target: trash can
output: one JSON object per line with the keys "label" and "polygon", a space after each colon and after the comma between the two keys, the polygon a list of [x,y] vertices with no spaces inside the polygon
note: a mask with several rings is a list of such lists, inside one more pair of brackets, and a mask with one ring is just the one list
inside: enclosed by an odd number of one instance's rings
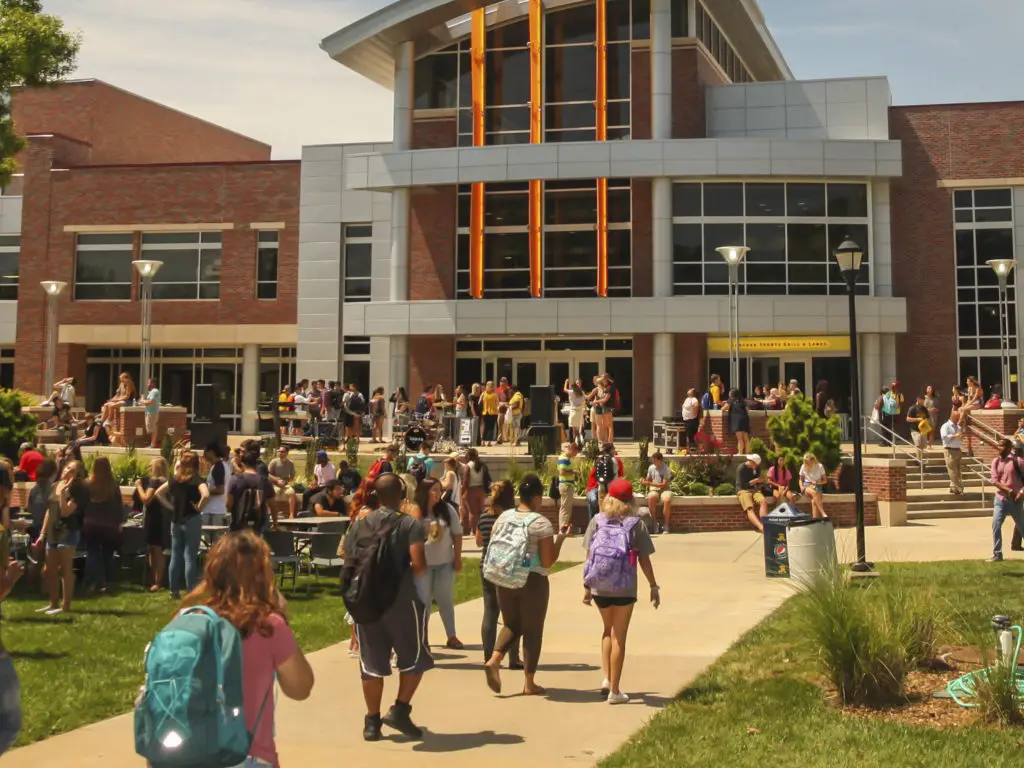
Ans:
{"label": "trash can", "polygon": [[765,571],[768,578],[790,578],[791,574],[789,536],[789,529],[794,523],[810,521],[814,518],[790,504],[783,503],[761,518],[764,532]]}
{"label": "trash can", "polygon": [[834,577],[838,572],[838,563],[832,522],[827,517],[807,520],[798,520],[790,524],[787,531],[790,576],[794,581],[804,584],[822,577]]}

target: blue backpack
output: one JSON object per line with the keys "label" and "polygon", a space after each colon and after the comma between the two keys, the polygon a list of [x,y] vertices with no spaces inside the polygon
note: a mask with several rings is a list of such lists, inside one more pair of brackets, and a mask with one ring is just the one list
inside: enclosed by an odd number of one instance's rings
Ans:
{"label": "blue backpack", "polygon": [[[177,766],[207,766],[211,768],[228,768],[243,763],[248,756],[253,734],[247,731],[244,712],[242,639],[235,627],[208,607],[183,609],[154,639],[145,652],[146,681],[135,707],[134,721],[136,753],[148,760],[154,768]],[[272,690],[272,685],[263,700],[254,730],[258,725]]]}
{"label": "blue backpack", "polygon": [[710,392],[705,392],[702,397],[700,403],[702,410],[707,411],[712,410],[715,406],[712,401]]}

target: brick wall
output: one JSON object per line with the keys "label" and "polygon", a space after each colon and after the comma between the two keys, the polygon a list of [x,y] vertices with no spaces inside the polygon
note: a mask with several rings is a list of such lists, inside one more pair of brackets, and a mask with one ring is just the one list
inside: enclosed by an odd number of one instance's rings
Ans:
{"label": "brick wall", "polygon": [[638,48],[631,51],[631,139],[636,140],[651,139],[651,75],[650,52],[647,48]]}
{"label": "brick wall", "polygon": [[[716,410],[706,413],[702,427],[708,434],[713,435],[715,439],[721,442],[721,450],[725,453],[735,453],[737,446],[735,434],[728,430],[729,414]],[[750,410],[749,413],[751,430],[750,434],[751,438],[760,438],[767,441],[770,437],[767,427],[768,412]]]}
{"label": "brick wall", "polygon": [[894,295],[907,297],[908,332],[897,336],[897,369],[902,388],[909,393],[921,392],[927,384],[946,386],[957,379],[955,280],[955,248],[951,190],[936,187],[939,180],[1024,177],[1024,103],[1013,103],[910,106],[890,108],[890,136],[903,142],[903,176],[892,181],[891,190],[892,238]]}
{"label": "brick wall", "polygon": [[14,88],[12,110],[16,128],[20,134],[60,134],[91,144],[90,164],[180,163],[220,161],[270,160],[270,146],[100,81],[89,80],[68,83],[50,88]]}
{"label": "brick wall", "polygon": [[454,336],[417,336],[410,339],[409,350],[409,396],[414,404],[427,385],[441,384],[449,398],[453,390],[454,368]]}
{"label": "brick wall", "polygon": [[702,48],[694,44],[676,48],[672,51],[672,138],[706,138],[705,90],[705,86],[729,83],[728,79],[724,77]]}
{"label": "brick wall", "polygon": [[414,188],[410,194],[409,273],[409,300],[450,300],[455,298],[457,187],[452,185],[424,188]]}
{"label": "brick wall", "polygon": [[[694,500],[690,497],[674,497],[672,510],[672,533],[685,533],[754,530],[735,496],[711,499],[703,498]],[[824,498],[826,513],[835,527],[853,527],[856,523],[856,506],[852,494],[832,495],[826,494]],[[878,501],[872,496],[866,496],[864,505],[865,525],[879,525]],[[796,504],[800,509],[810,513],[810,503],[802,499]]]}
{"label": "brick wall", "polygon": [[655,416],[653,404],[653,334],[634,334],[633,339],[633,380],[634,438],[649,437],[653,434],[653,420]]}
{"label": "brick wall", "polygon": [[[862,458],[863,486],[865,491],[875,496],[878,501],[907,501],[907,492],[906,467],[904,462],[881,459],[874,459]],[[852,477],[853,471],[851,466],[846,470]]]}
{"label": "brick wall", "polygon": [[976,410],[969,413],[964,432],[964,449],[989,464],[999,453],[997,445],[999,436],[1012,436],[1017,432],[1018,421],[1024,416],[1024,409],[1001,409],[997,410]]}
{"label": "brick wall", "polygon": [[680,333],[675,335],[675,382],[674,403],[680,408],[688,389],[692,387],[697,390],[698,398],[702,395],[706,388],[707,372],[707,354],[706,335],[698,333]]}
{"label": "brick wall", "polygon": [[457,146],[457,122],[454,113],[450,116],[431,118],[422,118],[414,119],[412,130],[411,149],[447,148]]}
{"label": "brick wall", "polygon": [[[157,324],[200,324],[296,323],[297,307],[299,166],[297,162],[117,168],[81,168],[51,174],[55,157],[67,152],[67,142],[48,138],[31,140],[25,154],[26,188],[24,202],[15,378],[18,387],[41,392],[44,363],[45,301],[38,282],[48,279],[64,280],[70,285],[60,299],[60,324],[138,324],[141,312],[135,287],[130,301],[73,301],[75,235],[64,231],[65,225],[104,225],[230,222],[235,227],[222,233],[221,301],[196,301],[154,302],[153,322]],[[279,232],[278,297],[270,302],[255,299],[256,233],[248,227],[251,222],[285,222],[285,228]],[[70,349],[57,367],[78,365]]]}
{"label": "brick wall", "polygon": [[652,187],[652,182],[648,179],[632,179],[632,210],[631,214],[632,228],[631,256],[632,262],[632,296],[637,297],[649,297],[653,295]]}

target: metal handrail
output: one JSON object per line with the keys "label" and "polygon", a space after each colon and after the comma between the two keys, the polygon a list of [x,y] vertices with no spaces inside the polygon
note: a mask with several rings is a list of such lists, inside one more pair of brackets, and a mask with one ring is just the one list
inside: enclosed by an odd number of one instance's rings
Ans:
{"label": "metal handrail", "polygon": [[[918,464],[920,471],[920,488],[924,489],[924,457],[914,444],[880,422],[872,421],[870,417],[862,416],[862,432],[864,445],[868,445],[870,433],[881,439],[888,441],[892,448],[892,458],[896,459],[898,454],[903,458]],[[909,449],[897,445],[897,442],[907,445]]]}
{"label": "metal handrail", "polygon": [[973,430],[978,439],[984,442],[988,442],[993,445],[997,445],[1002,439],[1011,439],[1007,436],[1002,434],[992,426],[971,417],[969,411],[966,416],[965,431],[969,429]]}
{"label": "metal handrail", "polygon": [[984,463],[977,456],[964,457],[969,460],[969,464],[964,460],[961,461],[961,476],[970,475],[977,477],[980,482],[981,487],[982,503],[987,503],[987,497],[986,488],[991,483]]}

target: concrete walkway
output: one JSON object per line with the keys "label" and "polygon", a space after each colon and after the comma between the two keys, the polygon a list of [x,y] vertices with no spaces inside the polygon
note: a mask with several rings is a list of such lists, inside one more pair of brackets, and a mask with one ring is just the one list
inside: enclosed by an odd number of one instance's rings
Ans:
{"label": "concrete walkway", "polygon": [[[656,612],[644,601],[638,604],[631,630],[623,688],[634,700],[626,706],[611,707],[599,699],[596,689],[601,681],[599,654],[600,622],[595,609],[581,605],[580,568],[554,575],[539,681],[550,694],[541,700],[520,695],[522,679],[519,673],[503,673],[504,695],[495,697],[484,685],[478,631],[483,604],[478,600],[456,608],[460,638],[472,645],[463,652],[437,650],[438,669],[427,675],[414,702],[414,719],[430,731],[421,743],[390,739],[371,745],[361,741],[363,709],[357,661],[348,658],[346,645],[335,646],[310,655],[318,679],[310,700],[300,703],[280,699],[277,709],[277,740],[283,766],[478,766],[496,768],[569,764],[591,766],[622,743],[741,635],[792,594],[788,583],[764,579],[761,540],[753,532],[657,537],[654,561],[664,603]],[[3,758],[3,768],[101,768],[144,765],[133,751],[132,720],[129,714],[16,750]],[[869,558],[906,561],[985,558],[991,537],[988,520],[969,519],[922,522],[901,528],[867,530]],[[838,550],[849,559],[855,549],[852,529],[837,535]],[[567,544],[562,559],[579,560],[582,554],[578,537]],[[439,619],[431,625],[433,641],[444,641]],[[386,688],[386,702],[394,693],[395,679]]]}

